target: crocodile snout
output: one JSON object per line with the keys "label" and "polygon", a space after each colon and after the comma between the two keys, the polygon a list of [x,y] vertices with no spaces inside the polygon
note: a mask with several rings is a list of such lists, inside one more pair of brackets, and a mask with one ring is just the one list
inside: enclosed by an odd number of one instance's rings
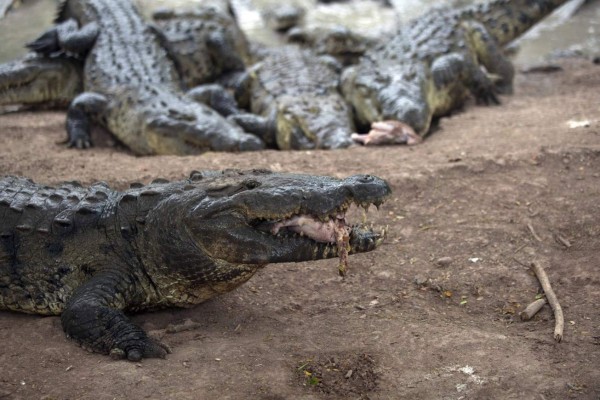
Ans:
{"label": "crocodile snout", "polygon": [[239,147],[239,151],[256,151],[261,150],[265,148],[265,143],[261,139],[256,136],[249,134],[248,133],[245,137],[240,140]]}
{"label": "crocodile snout", "polygon": [[360,175],[354,175],[345,179],[344,184],[345,188],[351,192],[355,201],[359,203],[371,203],[375,201],[375,199],[381,199],[391,194],[391,189],[386,181],[380,178],[366,174],[362,174]]}

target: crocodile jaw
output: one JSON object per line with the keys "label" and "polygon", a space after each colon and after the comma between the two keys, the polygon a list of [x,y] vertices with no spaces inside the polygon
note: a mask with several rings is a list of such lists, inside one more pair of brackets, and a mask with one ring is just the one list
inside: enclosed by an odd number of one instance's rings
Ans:
{"label": "crocodile jaw", "polygon": [[67,105],[82,89],[81,67],[77,61],[64,58],[51,58],[47,59],[31,57],[25,59],[0,65],[0,105],[18,104],[29,105],[34,105],[52,102],[57,105]]}
{"label": "crocodile jaw", "polygon": [[314,181],[298,179],[296,183],[286,178],[279,181],[275,180],[271,187],[260,187],[233,195],[199,205],[188,217],[186,223],[198,246],[210,259],[219,259],[230,263],[263,264],[278,262],[296,262],[336,257],[338,238],[342,233],[349,237],[350,254],[374,250],[383,241],[384,233],[376,233],[369,229],[347,225],[345,217],[346,212],[352,204],[365,208],[372,204],[379,207],[390,193],[389,185],[379,178],[363,175],[358,175],[341,180],[324,177],[313,177]]}

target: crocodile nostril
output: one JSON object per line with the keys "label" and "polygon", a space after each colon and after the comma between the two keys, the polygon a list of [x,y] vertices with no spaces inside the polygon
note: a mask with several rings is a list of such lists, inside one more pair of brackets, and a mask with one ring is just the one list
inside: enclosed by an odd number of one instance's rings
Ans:
{"label": "crocodile nostril", "polygon": [[361,182],[364,183],[368,183],[373,181],[374,179],[374,177],[370,175],[364,175],[359,178],[360,183]]}

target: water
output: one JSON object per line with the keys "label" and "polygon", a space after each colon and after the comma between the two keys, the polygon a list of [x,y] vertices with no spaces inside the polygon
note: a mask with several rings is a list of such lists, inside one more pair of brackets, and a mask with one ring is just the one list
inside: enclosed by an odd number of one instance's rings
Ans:
{"label": "water", "polygon": [[[562,7],[555,14],[520,38],[517,43],[520,49],[515,59],[517,66],[539,62],[547,55],[557,50],[576,50],[587,54],[600,55],[600,1],[593,1],[583,6],[579,12],[571,17],[572,9],[584,0],[573,0]],[[383,8],[378,1],[358,0],[352,3],[315,4],[315,0],[295,0],[294,4],[303,6],[308,10],[304,21],[307,27],[342,24],[369,36],[376,36],[423,13],[430,7],[437,4],[449,4],[445,1],[427,0],[392,0],[393,8]],[[9,12],[4,19],[0,20],[0,62],[5,62],[23,55],[26,51],[23,45],[51,26],[58,0],[27,0],[19,7]],[[268,45],[283,43],[282,37],[265,27],[260,15],[260,9],[278,4],[278,0],[232,0],[242,27],[252,39]],[[147,17],[156,7],[187,7],[203,0],[136,0]],[[482,0],[453,0],[453,4],[466,4],[480,2]]]}

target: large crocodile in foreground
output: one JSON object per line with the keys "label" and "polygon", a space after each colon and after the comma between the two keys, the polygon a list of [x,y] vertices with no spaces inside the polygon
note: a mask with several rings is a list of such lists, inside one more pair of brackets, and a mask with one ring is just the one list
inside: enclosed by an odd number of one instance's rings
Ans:
{"label": "large crocodile in foreground", "polygon": [[350,109],[339,92],[339,65],[334,59],[317,56],[314,52],[293,45],[288,45],[276,49],[268,50],[263,58],[251,68],[238,93],[248,92],[250,110],[254,114],[236,115],[230,117],[249,132],[264,133],[263,139],[268,143],[280,149],[335,149],[348,147],[353,143],[350,136],[354,129],[353,118]]}
{"label": "large crocodile in foreground", "polygon": [[365,54],[357,66],[348,68],[343,75],[342,89],[346,98],[353,106],[359,123],[366,125],[376,123],[369,135],[354,135],[355,140],[368,144],[404,143],[411,144],[417,143],[428,133],[432,118],[446,115],[461,105],[470,92],[480,101],[487,103],[498,103],[496,93],[511,93],[514,69],[510,61],[503,55],[502,47],[520,35],[567,0],[494,0],[489,2],[455,10],[447,8],[436,8],[399,29],[383,44]]}
{"label": "large crocodile in foreground", "polygon": [[[188,180],[177,182],[156,181],[146,186],[136,185],[122,192],[112,190],[103,182],[85,188],[73,182],[54,187],[42,186],[23,178],[7,177],[0,180],[0,309],[47,315],[60,315],[65,333],[87,349],[131,360],[152,357],[164,357],[169,351],[168,347],[151,338],[125,316],[125,312],[166,307],[190,307],[239,286],[268,263],[296,262],[322,259],[374,250],[383,240],[383,235],[366,228],[346,225],[345,213],[352,203],[366,208],[371,204],[380,205],[391,192],[384,180],[368,175],[355,175],[342,180],[329,177],[273,173],[265,170],[243,171],[230,170],[221,172],[193,172]],[[339,245],[340,231],[346,239]]]}
{"label": "large crocodile in foreground", "polygon": [[28,46],[36,52],[47,55],[62,52],[85,55],[84,80],[84,92],[75,98],[70,105],[67,114],[67,129],[70,146],[87,147],[91,144],[89,135],[90,123],[98,123],[106,127],[121,141],[137,154],[195,154],[208,150],[235,151],[262,149],[263,143],[258,137],[246,133],[210,108],[193,100],[182,92],[178,73],[166,50],[161,44],[161,36],[146,24],[130,1],[94,0],[67,0],[62,3],[57,25]]}

